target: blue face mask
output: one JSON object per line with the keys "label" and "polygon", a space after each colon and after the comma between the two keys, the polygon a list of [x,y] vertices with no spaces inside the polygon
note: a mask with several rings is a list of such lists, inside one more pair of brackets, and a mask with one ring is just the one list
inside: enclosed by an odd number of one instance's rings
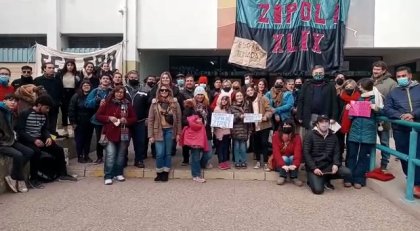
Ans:
{"label": "blue face mask", "polygon": [[183,85],[184,87],[185,81],[184,83],[184,79],[178,79],[177,81],[177,85],[182,87]]}
{"label": "blue face mask", "polygon": [[399,86],[403,87],[407,87],[410,83],[408,77],[400,77],[402,78],[398,78],[397,81]]}
{"label": "blue face mask", "polygon": [[314,80],[323,80],[324,79],[324,75],[318,74],[316,74],[313,76]]}
{"label": "blue face mask", "polygon": [[7,86],[9,81],[10,77],[5,75],[0,75],[0,85]]}

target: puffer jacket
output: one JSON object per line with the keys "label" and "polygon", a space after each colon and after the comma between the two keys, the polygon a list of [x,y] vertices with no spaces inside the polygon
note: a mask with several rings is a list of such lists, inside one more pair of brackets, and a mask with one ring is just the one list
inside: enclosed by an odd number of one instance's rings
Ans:
{"label": "puffer jacket", "polygon": [[15,141],[15,137],[12,125],[13,123],[13,116],[11,112],[3,102],[0,102],[0,146],[9,146],[13,145]]}
{"label": "puffer jacket", "polygon": [[[351,121],[351,126],[348,140],[354,142],[359,143],[372,144],[376,144],[377,133],[376,112],[372,109],[370,118],[362,117],[351,117],[352,123]],[[357,100],[360,101],[369,101],[373,104],[375,103],[375,99],[372,91],[364,94]]]}
{"label": "puffer jacket", "polygon": [[246,113],[252,113],[250,106],[248,101],[245,101],[242,105],[238,105],[236,104],[231,106],[231,112],[234,116],[234,119],[233,128],[231,132],[232,136],[232,138],[238,140],[247,141],[251,131],[251,124],[249,123],[244,123],[244,119],[239,117],[243,114]]}
{"label": "puffer jacket", "polygon": [[87,95],[80,95],[77,93],[72,96],[72,97],[70,101],[68,113],[69,113],[69,118],[70,124],[81,125],[89,125],[91,117],[95,114],[95,109],[89,108],[88,109],[85,105]]}
{"label": "puffer jacket", "polygon": [[312,172],[317,168],[324,172],[328,172],[332,170],[333,165],[341,166],[340,158],[340,154],[338,140],[335,134],[329,129],[327,136],[325,137],[320,133],[316,127],[314,129],[307,133],[304,140],[303,149],[303,153],[306,167],[306,171]]}
{"label": "puffer jacket", "polygon": [[195,105],[195,99],[189,99],[184,101],[184,109],[182,112],[182,125],[183,127],[188,126],[188,122],[187,118],[192,115],[197,115],[201,117],[205,122],[206,120],[206,125],[205,130],[206,128],[206,133],[207,137],[209,140],[212,139],[212,135],[211,128],[210,123],[211,125],[211,113],[210,108],[211,107],[207,106],[207,118],[203,118],[203,117],[199,112],[195,111],[194,107]]}
{"label": "puffer jacket", "polygon": [[[385,115],[391,119],[400,119],[401,114],[410,113],[414,116],[414,122],[420,122],[420,84],[416,81],[412,81],[408,87],[398,87],[392,90],[385,100],[385,105],[383,111]],[[393,124],[392,127],[395,130],[406,131],[410,131],[411,128]],[[410,107],[409,99],[409,95],[411,100],[412,110]]]}

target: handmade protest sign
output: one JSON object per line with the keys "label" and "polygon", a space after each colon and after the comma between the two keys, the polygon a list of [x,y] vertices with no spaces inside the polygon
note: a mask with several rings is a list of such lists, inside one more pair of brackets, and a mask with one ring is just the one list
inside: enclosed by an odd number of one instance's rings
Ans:
{"label": "handmade protest sign", "polygon": [[244,115],[244,123],[251,123],[260,122],[262,119],[262,114],[246,113]]}
{"label": "handmade protest sign", "polygon": [[349,116],[364,117],[370,117],[371,115],[371,102],[369,101],[351,101],[350,104],[351,106],[349,110]]}
{"label": "handmade protest sign", "polygon": [[233,114],[221,113],[212,113],[211,122],[211,127],[226,128],[233,128],[233,124],[234,116]]}

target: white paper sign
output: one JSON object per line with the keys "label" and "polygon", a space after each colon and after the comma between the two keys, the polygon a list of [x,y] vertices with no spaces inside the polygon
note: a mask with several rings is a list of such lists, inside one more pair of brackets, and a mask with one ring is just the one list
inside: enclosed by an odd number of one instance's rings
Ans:
{"label": "white paper sign", "polygon": [[250,123],[261,122],[262,118],[262,114],[246,113],[244,115],[244,123]]}
{"label": "white paper sign", "polygon": [[233,114],[221,113],[212,113],[211,122],[211,127],[226,128],[233,128],[233,124],[234,116]]}

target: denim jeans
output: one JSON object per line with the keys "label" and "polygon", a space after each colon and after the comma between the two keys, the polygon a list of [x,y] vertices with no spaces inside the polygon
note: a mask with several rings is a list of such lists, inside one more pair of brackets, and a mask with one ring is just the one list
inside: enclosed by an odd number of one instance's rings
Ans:
{"label": "denim jeans", "polygon": [[247,143],[246,140],[242,140],[234,139],[234,149],[233,147],[235,159],[235,163],[246,163],[247,161],[247,152],[246,148]]}
{"label": "denim jeans", "polygon": [[366,186],[366,179],[365,174],[369,171],[370,157],[371,152],[375,145],[375,144],[356,143],[349,140],[347,150],[348,150],[346,160],[346,165],[350,170],[352,174],[352,179],[349,183],[357,184],[361,184],[362,186]]}
{"label": "denim jeans", "polygon": [[[379,135],[381,145],[383,145],[387,147],[389,147],[390,131],[391,130],[383,130],[382,132],[378,131],[378,137]],[[387,166],[389,162],[390,156],[390,154],[386,152],[381,151],[381,166]]]}
{"label": "denim jeans", "polygon": [[[210,145],[209,150],[211,151],[205,152],[204,153],[203,149],[191,148],[191,171],[192,177],[200,177],[201,175],[201,169],[205,167],[210,159],[211,159],[212,149]],[[211,140],[208,140],[209,144],[211,143]]]}
{"label": "denim jeans", "polygon": [[320,176],[316,175],[311,171],[307,171],[307,180],[312,192],[315,194],[322,194],[324,191],[324,186],[325,182],[327,182],[333,179],[344,179],[345,182],[349,182],[351,178],[351,172],[347,167],[341,166],[338,169],[337,173],[333,175],[324,175]]}
{"label": "denim jeans", "polygon": [[[410,139],[410,133],[406,131],[393,130],[393,135],[395,142],[396,150],[403,153],[408,155],[409,153]],[[414,185],[416,186],[420,186],[420,167],[416,166],[415,168]],[[402,169],[405,175],[407,175],[408,167],[408,162],[401,159],[400,160],[402,168]],[[420,160],[420,136],[418,136],[416,158]]]}
{"label": "denim jeans", "polygon": [[0,153],[3,155],[11,157],[13,159],[13,163],[11,173],[11,178],[15,180],[21,181],[25,180],[23,172],[23,169],[27,163],[31,158],[34,154],[34,151],[20,143],[16,142],[11,146],[0,146]]}
{"label": "denim jeans", "polygon": [[[135,163],[142,162],[143,162],[145,157],[146,157],[147,153],[144,152],[146,143],[147,133],[146,127],[145,124],[145,120],[138,122],[133,126],[133,138],[132,136],[135,155]],[[147,152],[147,147],[146,150]]]}
{"label": "denim jeans", "polygon": [[171,167],[171,158],[173,139],[172,140],[173,134],[173,129],[171,128],[165,128],[162,130],[163,134],[163,141],[155,141],[156,151],[156,172],[160,173],[163,172],[169,172],[169,171]]}
{"label": "denim jeans", "polygon": [[124,141],[115,143],[110,141],[109,141],[106,147],[106,154],[104,172],[105,176],[103,177],[106,179],[111,179],[116,176],[121,175],[123,175],[123,171],[125,160],[125,154],[127,150],[128,146],[128,142]]}
{"label": "denim jeans", "polygon": [[[280,177],[288,178],[287,177],[287,175],[290,174],[290,178],[293,179],[297,178],[298,174],[298,170],[299,166],[296,166],[296,169],[292,171],[293,170],[289,170],[287,173],[283,168],[279,168],[277,169],[279,172]],[[285,166],[289,166],[293,164],[294,157],[292,156],[282,156],[284,163],[285,161]]]}
{"label": "denim jeans", "polygon": [[223,140],[217,140],[218,159],[219,163],[221,163],[225,162],[229,160],[229,147],[231,143],[230,135],[224,135],[222,139]]}

